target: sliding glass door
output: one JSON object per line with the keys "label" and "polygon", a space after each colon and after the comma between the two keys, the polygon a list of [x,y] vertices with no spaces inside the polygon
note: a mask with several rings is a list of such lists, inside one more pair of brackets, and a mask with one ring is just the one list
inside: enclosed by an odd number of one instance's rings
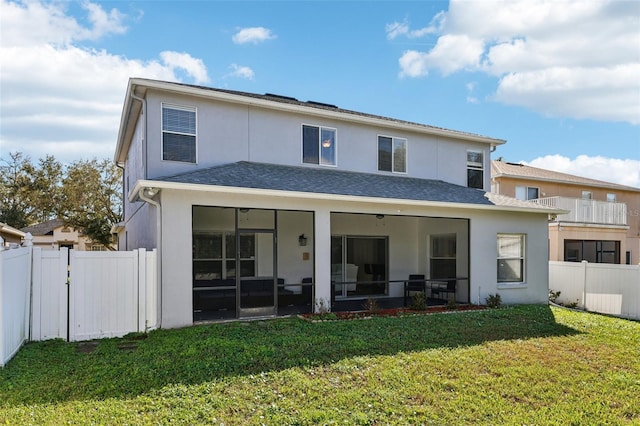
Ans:
{"label": "sliding glass door", "polygon": [[332,236],[331,252],[332,256],[332,275],[333,295],[337,298],[382,295],[386,294],[387,290],[388,256],[388,237],[348,236]]}

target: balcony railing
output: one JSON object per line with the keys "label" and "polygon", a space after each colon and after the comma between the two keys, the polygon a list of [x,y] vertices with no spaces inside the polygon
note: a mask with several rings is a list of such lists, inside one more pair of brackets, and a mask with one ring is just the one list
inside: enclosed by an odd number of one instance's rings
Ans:
{"label": "balcony railing", "polygon": [[558,215],[556,221],[561,222],[588,223],[593,224],[622,225],[627,225],[627,206],[623,203],[608,202],[570,198],[556,196],[556,197],[541,198],[529,201],[542,205],[569,211],[571,213]]}

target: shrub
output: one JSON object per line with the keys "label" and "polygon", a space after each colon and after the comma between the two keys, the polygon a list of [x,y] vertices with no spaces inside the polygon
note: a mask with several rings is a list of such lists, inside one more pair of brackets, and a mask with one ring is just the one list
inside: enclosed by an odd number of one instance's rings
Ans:
{"label": "shrub", "polygon": [[375,312],[379,310],[380,309],[377,303],[377,300],[373,298],[369,298],[364,302],[363,307],[367,312]]}
{"label": "shrub", "polygon": [[411,309],[414,310],[426,310],[427,306],[426,295],[422,292],[417,292],[419,293],[415,293],[412,297]]}
{"label": "shrub", "polygon": [[486,303],[489,308],[498,308],[500,307],[502,303],[501,297],[497,292],[494,296],[494,294],[489,294],[485,299]]}
{"label": "shrub", "polygon": [[562,291],[558,291],[554,292],[553,290],[549,289],[549,301],[551,301],[553,303],[557,303],[557,298],[560,296],[561,292]]}

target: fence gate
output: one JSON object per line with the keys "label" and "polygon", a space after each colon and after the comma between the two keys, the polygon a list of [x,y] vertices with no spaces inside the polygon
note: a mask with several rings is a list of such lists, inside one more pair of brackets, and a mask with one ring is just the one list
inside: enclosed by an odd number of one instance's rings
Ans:
{"label": "fence gate", "polygon": [[34,250],[34,274],[33,287],[31,340],[43,340],[53,338],[60,338],[72,341],[121,336],[131,332],[144,332],[157,326],[156,251],[148,252],[144,249],[127,252],[83,252],[64,248],[59,251]]}

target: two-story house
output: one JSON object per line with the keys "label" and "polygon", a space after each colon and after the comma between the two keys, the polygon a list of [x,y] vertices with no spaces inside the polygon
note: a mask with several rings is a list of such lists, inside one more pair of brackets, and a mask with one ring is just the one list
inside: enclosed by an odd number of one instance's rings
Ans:
{"label": "two-story house", "polygon": [[587,261],[593,263],[640,264],[640,188],[636,188],[504,161],[492,161],[492,192],[566,210],[565,214],[554,215],[549,223],[549,234],[550,260],[559,261]]}
{"label": "two-story house", "polygon": [[336,310],[359,307],[367,300],[404,300],[409,278],[422,283],[429,299],[437,302],[483,303],[487,295],[499,293],[506,303],[546,303],[548,294],[547,216],[558,210],[488,193],[490,185],[490,152],[506,141],[343,109],[333,105],[270,94],[261,95],[146,79],[129,80],[114,159],[124,170],[124,229],[120,234],[119,249],[128,250],[142,247],[159,250],[161,327],[180,327],[200,320],[278,315],[324,308]]}

